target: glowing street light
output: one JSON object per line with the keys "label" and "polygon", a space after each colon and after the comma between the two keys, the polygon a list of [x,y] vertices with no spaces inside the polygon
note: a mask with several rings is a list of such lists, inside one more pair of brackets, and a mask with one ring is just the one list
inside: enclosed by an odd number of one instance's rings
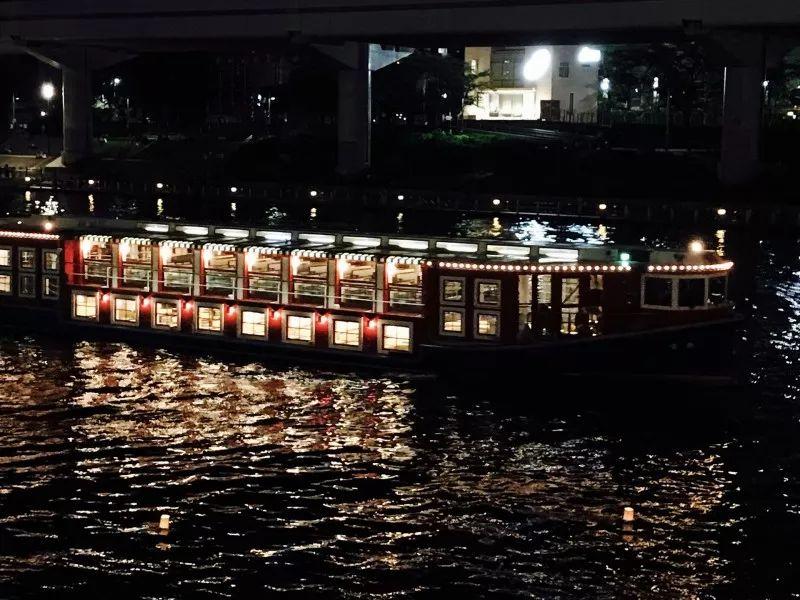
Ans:
{"label": "glowing street light", "polygon": [[51,82],[46,82],[41,85],[40,91],[41,97],[45,100],[49,102],[52,100],[56,92],[55,87]]}
{"label": "glowing street light", "polygon": [[608,77],[601,79],[600,86],[600,90],[606,94],[610,91],[611,87],[611,83]]}

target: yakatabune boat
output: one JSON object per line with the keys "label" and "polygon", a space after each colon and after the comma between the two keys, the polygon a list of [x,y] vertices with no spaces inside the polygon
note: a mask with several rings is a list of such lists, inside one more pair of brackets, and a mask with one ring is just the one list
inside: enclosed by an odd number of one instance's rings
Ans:
{"label": "yakatabune boat", "polygon": [[162,222],[32,217],[0,220],[0,318],[7,323],[52,331],[87,330],[118,336],[161,336],[161,341],[242,349],[256,354],[268,352],[302,354],[341,361],[461,369],[555,369],[582,372],[612,369],[625,371],[660,370],[666,362],[699,365],[711,362],[737,319],[728,300],[728,274],[734,265],[697,244],[685,251],[569,245],[535,246],[505,241],[235,228]]}

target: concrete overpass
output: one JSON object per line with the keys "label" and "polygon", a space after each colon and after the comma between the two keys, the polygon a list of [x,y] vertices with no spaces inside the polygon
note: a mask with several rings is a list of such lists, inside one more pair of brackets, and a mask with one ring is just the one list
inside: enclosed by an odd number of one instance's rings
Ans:
{"label": "concrete overpass", "polygon": [[91,133],[89,114],[91,71],[133,54],[151,50],[195,49],[222,43],[254,45],[291,40],[318,44],[343,64],[340,80],[340,169],[344,172],[358,171],[369,164],[369,114],[370,72],[394,60],[374,44],[441,46],[459,43],[486,44],[647,41],[694,36],[703,38],[716,49],[721,68],[726,69],[723,135],[719,175],[727,184],[749,181],[757,172],[762,88],[766,64],[782,53],[800,29],[800,3],[796,0],[534,0],[124,0],[84,0],[79,3],[60,0],[13,0],[0,3],[0,43],[7,49],[26,51],[61,68],[64,75],[64,162],[76,162],[88,152]]}

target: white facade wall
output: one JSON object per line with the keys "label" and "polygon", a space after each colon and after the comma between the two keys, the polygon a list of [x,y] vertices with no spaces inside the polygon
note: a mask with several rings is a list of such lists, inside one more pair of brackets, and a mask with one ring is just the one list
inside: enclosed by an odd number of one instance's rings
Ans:
{"label": "white facade wall", "polygon": [[[599,64],[579,64],[578,54],[582,46],[532,46],[511,48],[467,47],[465,51],[465,61],[474,72],[491,71],[492,57],[493,52],[518,51],[522,58],[516,65],[513,84],[500,86],[482,93],[477,103],[465,107],[465,117],[478,120],[487,119],[510,119],[533,120],[541,118],[541,100],[559,100],[562,115],[570,110],[575,114],[597,111],[597,93],[599,82]],[[535,52],[543,48],[550,52],[550,63],[542,75],[534,81],[527,81],[524,77],[522,71]],[[569,75],[562,77],[561,65],[566,67]]]}

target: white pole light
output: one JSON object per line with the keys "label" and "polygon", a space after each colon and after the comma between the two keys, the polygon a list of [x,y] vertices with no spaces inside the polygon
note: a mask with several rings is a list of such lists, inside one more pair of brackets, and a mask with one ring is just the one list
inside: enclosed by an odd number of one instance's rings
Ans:
{"label": "white pole light", "polygon": [[44,100],[49,101],[55,96],[55,88],[52,83],[46,82],[41,85],[41,95]]}
{"label": "white pole light", "polygon": [[523,71],[523,77],[528,81],[535,81],[544,76],[551,64],[551,54],[549,50],[544,48],[540,48],[534,52],[524,66]]}
{"label": "white pole light", "polygon": [[600,90],[606,93],[610,91],[611,85],[610,80],[607,78],[603,78],[600,83]]}
{"label": "white pole light", "polygon": [[595,64],[600,62],[602,57],[602,53],[599,49],[593,48],[586,46],[580,48],[578,54],[577,59],[580,64]]}

